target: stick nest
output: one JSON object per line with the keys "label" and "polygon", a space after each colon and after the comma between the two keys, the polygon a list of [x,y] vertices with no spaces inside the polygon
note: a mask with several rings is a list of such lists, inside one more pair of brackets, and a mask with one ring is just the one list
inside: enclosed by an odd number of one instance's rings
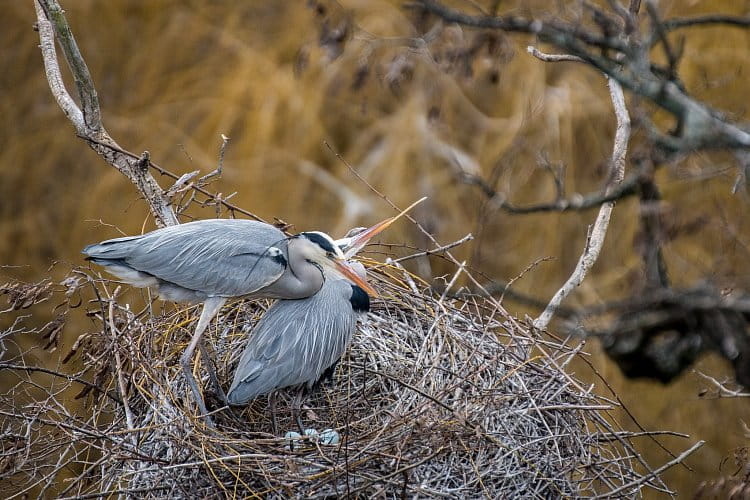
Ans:
{"label": "stick nest", "polygon": [[[658,477],[643,482],[637,470],[649,470],[607,412],[616,404],[593,393],[564,370],[582,345],[570,346],[533,333],[529,327],[480,297],[445,298],[434,294],[398,266],[381,266],[368,274],[381,293],[355,335],[334,376],[307,400],[301,416],[307,427],[336,430],[341,438],[337,445],[325,445],[307,437],[291,442],[283,437],[286,430],[296,430],[289,407],[295,391],[281,390],[277,402],[278,434],[274,434],[268,400],[262,396],[244,408],[224,408],[207,392],[207,402],[216,427],[210,429],[200,417],[182,375],[179,359],[193,333],[200,307],[183,307],[158,314],[136,313],[111,291],[118,285],[88,278],[100,297],[88,311],[100,329],[81,337],[73,349],[95,381],[82,392],[87,393],[90,418],[60,415],[59,407],[47,402],[46,408],[67,419],[67,425],[56,425],[56,432],[70,436],[84,435],[90,448],[82,471],[66,489],[64,495],[116,492],[144,498],[249,497],[296,497],[315,498],[335,496],[541,498],[603,494],[633,484],[618,493],[631,496],[645,483],[660,487]],[[237,301],[225,307],[204,336],[214,353],[218,376],[226,390],[251,330],[270,303],[266,301]],[[203,358],[195,362],[195,374],[206,392],[210,386]]]}

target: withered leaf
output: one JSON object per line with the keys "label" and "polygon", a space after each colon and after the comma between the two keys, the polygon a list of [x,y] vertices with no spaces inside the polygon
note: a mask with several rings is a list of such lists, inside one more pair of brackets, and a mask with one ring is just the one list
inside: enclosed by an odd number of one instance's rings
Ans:
{"label": "withered leaf", "polygon": [[55,319],[49,322],[41,328],[40,332],[42,336],[42,338],[48,340],[44,348],[46,350],[50,349],[50,347],[54,346],[53,350],[57,348],[59,344],[60,336],[65,324],[65,313],[58,315]]}
{"label": "withered leaf", "polygon": [[47,300],[51,297],[52,293],[51,289],[52,283],[48,280],[44,280],[37,283],[8,282],[0,286],[0,295],[7,295],[10,310],[18,310],[27,308]]}

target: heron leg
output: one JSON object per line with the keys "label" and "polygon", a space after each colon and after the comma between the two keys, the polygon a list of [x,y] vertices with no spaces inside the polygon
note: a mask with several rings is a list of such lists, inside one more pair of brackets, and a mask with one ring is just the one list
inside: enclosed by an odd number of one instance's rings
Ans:
{"label": "heron leg", "polygon": [[213,356],[209,352],[206,346],[205,342],[201,341],[199,344],[201,355],[204,358],[214,392],[219,399],[224,405],[228,405],[227,397],[220,384],[216,370]]}
{"label": "heron leg", "polygon": [[[205,302],[195,332],[189,344],[181,358],[181,363],[188,385],[192,391],[202,415],[207,415],[208,411],[196,381],[192,373],[192,366],[191,362],[196,348],[199,345],[202,335],[213,317],[217,314],[222,305],[226,302],[226,299],[221,297],[210,297]],[[212,420],[207,417],[207,422],[212,426]]]}
{"label": "heron leg", "polygon": [[276,401],[277,391],[273,389],[268,395],[268,399],[269,409],[271,413],[272,421],[271,420],[272,426],[272,432],[274,435],[278,435],[278,423],[276,411]]}
{"label": "heron leg", "polygon": [[305,434],[305,430],[300,416],[302,399],[305,391],[305,384],[302,384],[298,392],[293,401],[292,406],[292,411],[293,417],[296,423],[300,430],[301,435],[304,436]]}

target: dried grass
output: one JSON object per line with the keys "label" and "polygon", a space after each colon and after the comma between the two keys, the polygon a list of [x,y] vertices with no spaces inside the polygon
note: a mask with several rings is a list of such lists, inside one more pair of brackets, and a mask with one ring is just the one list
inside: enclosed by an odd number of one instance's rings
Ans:
{"label": "dried grass", "polygon": [[[581,347],[532,335],[528,327],[477,296],[460,300],[436,296],[402,269],[391,265],[370,268],[370,276],[384,296],[361,324],[332,381],[308,399],[303,419],[310,428],[335,428],[343,438],[338,446],[326,446],[307,440],[298,441],[292,450],[284,438],[273,435],[267,400],[262,397],[242,409],[217,409],[213,416],[217,429],[207,428],[197,415],[178,362],[197,320],[198,308],[182,308],[161,314],[136,313],[116,298],[112,283],[91,279],[101,298],[88,308],[100,331],[81,337],[75,348],[99,388],[110,394],[110,398],[89,387],[92,416],[83,421],[55,402],[60,393],[54,391],[6,420],[21,443],[5,455],[22,457],[24,450],[38,450],[40,462],[18,460],[5,473],[19,488],[49,477],[47,494],[88,498],[120,493],[146,498],[245,497],[281,497],[380,496],[530,498],[594,496],[637,482],[648,466],[640,462],[629,438],[607,413],[615,404],[582,385],[564,369]],[[215,351],[219,377],[226,386],[248,335],[268,304],[262,301],[239,301],[223,309],[207,335]],[[280,432],[295,428],[288,410],[292,392],[282,391],[277,409]],[[69,483],[51,480],[62,472],[49,464],[49,456],[58,457],[71,477]],[[634,496],[642,485],[621,490],[620,495]],[[666,488],[658,477],[650,480],[651,487]]]}

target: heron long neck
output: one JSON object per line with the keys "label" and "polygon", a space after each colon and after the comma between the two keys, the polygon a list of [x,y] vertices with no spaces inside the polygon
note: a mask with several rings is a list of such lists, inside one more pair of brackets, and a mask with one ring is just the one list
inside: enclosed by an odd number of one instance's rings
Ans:
{"label": "heron long neck", "polygon": [[295,249],[295,240],[291,240],[288,247],[288,257],[287,268],[279,279],[270,288],[265,290],[271,294],[276,294],[279,298],[290,299],[296,299],[305,298],[315,294],[319,291],[324,282],[324,278],[322,270],[315,265],[307,261],[303,254]]}

